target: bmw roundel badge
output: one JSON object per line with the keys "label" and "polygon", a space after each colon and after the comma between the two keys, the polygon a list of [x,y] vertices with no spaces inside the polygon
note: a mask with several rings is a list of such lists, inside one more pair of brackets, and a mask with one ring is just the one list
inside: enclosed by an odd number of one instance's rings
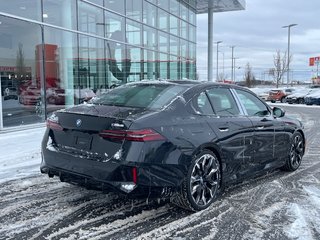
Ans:
{"label": "bmw roundel badge", "polygon": [[81,126],[82,122],[82,120],[81,119],[77,119],[76,122],[76,126],[79,127]]}

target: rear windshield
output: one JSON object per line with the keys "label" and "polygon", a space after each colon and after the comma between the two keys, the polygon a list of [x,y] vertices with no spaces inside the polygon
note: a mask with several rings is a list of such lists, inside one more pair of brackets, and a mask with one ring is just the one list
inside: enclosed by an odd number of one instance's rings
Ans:
{"label": "rear windshield", "polygon": [[167,105],[176,97],[186,90],[187,88],[186,86],[166,84],[128,84],[111,90],[92,100],[92,104],[107,105],[119,106],[128,107],[143,108],[154,109],[159,109]]}

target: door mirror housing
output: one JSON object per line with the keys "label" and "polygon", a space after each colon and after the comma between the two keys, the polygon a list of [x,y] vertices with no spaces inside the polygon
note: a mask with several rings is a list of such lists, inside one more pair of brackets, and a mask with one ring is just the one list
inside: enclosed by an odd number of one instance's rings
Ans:
{"label": "door mirror housing", "polygon": [[280,118],[285,116],[285,111],[283,109],[276,107],[274,107],[273,110],[273,115],[276,117]]}

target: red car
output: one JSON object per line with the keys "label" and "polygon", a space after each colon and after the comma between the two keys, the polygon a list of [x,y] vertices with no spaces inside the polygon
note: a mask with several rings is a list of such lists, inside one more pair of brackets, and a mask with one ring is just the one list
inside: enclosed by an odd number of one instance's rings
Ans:
{"label": "red car", "polygon": [[293,90],[294,89],[283,89],[285,90],[279,89],[274,89],[269,92],[269,96],[268,96],[267,100],[273,102],[273,103],[277,101],[279,101],[283,103],[286,102],[286,96],[290,94],[292,94]]}
{"label": "red car", "polygon": [[19,96],[19,102],[24,105],[36,105],[41,96],[40,91],[40,89],[35,86],[28,86],[27,88],[22,90]]}

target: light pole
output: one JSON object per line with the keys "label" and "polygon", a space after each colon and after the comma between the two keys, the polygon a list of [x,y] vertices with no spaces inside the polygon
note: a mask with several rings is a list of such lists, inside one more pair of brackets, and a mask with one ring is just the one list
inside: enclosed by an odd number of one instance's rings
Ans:
{"label": "light pole", "polygon": [[291,24],[289,25],[281,27],[284,28],[288,28],[288,43],[287,58],[287,87],[289,87],[289,79],[290,63],[290,31],[291,27],[297,26],[299,24]]}
{"label": "light pole", "polygon": [[234,56],[234,50],[235,46],[230,46],[231,50],[232,48],[232,51],[231,64],[232,62],[231,67],[231,81],[233,81],[234,71],[234,64],[233,66],[234,61],[233,58],[234,60],[233,54]]}
{"label": "light pole", "polygon": [[222,55],[223,58],[222,69],[223,80],[225,80],[225,53],[221,51],[219,51]]}
{"label": "light pole", "polygon": [[223,42],[222,41],[218,41],[214,43],[217,45],[217,49],[216,58],[217,59],[216,62],[216,81],[218,81],[218,80],[219,75],[218,77],[219,72],[218,74],[219,63],[218,65],[219,61],[218,63],[219,57],[218,51],[219,53],[218,48],[219,50],[219,44]]}
{"label": "light pole", "polygon": [[[233,59],[233,68],[234,66],[233,74],[234,84],[236,81],[236,68],[237,70],[236,65],[236,59],[240,59],[235,57]],[[240,67],[237,68],[240,69]]]}

